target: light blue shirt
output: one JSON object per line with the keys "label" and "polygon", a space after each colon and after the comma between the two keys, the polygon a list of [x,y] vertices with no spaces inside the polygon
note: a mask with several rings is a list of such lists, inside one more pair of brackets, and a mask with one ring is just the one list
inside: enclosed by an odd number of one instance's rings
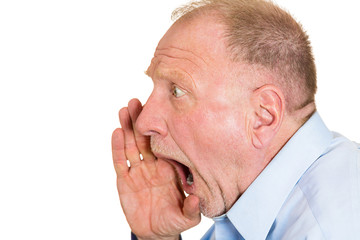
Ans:
{"label": "light blue shirt", "polygon": [[201,240],[225,239],[272,240],[288,239],[293,240],[302,239],[315,240],[328,239],[345,240],[360,239],[360,146],[340,135],[329,131],[318,114],[316,112],[293,136],[226,214],[214,219],[214,224]]}

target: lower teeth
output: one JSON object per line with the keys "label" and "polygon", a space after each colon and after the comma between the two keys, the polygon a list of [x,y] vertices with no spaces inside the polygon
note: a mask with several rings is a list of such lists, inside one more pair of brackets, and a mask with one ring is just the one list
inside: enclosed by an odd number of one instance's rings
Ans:
{"label": "lower teeth", "polygon": [[192,173],[189,173],[187,177],[187,183],[188,185],[192,185],[193,183],[193,177]]}

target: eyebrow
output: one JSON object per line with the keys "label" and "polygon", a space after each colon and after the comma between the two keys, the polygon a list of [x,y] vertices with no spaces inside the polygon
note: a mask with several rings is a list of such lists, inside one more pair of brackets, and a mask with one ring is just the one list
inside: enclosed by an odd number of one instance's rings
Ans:
{"label": "eyebrow", "polygon": [[187,82],[191,83],[191,85],[195,87],[195,83],[191,77],[187,74],[181,71],[175,70],[160,70],[156,69],[153,75],[150,74],[153,73],[148,71],[150,70],[145,71],[145,74],[150,77],[153,78],[153,77],[157,79],[162,79],[170,81],[175,82],[175,83],[179,81]]}

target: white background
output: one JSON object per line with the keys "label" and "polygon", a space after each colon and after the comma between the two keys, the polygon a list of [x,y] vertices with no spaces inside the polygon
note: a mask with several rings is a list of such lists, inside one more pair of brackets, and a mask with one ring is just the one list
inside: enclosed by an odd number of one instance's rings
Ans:
{"label": "white background", "polygon": [[[170,16],[172,9],[186,2],[182,0],[123,1],[99,0],[26,1],[22,0],[4,1],[0,2],[0,239],[129,239],[129,229],[120,207],[115,185],[115,174],[112,167],[110,137],[114,128],[118,127],[117,112],[130,98],[137,97],[144,102],[151,91],[152,81],[144,75],[158,41],[171,23]],[[359,7],[351,0],[335,1],[281,0],[277,2],[288,9],[303,25],[309,34],[314,50],[318,71],[318,88],[317,100],[319,112],[329,127],[360,143],[359,89],[360,85],[359,68],[360,44],[359,27],[360,20]],[[212,222],[208,220],[203,222],[196,228],[184,233],[184,239],[199,239]]]}

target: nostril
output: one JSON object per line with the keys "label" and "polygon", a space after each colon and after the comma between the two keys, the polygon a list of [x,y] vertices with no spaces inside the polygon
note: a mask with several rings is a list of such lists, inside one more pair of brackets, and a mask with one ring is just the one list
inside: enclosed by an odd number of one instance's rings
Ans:
{"label": "nostril", "polygon": [[145,132],[144,135],[149,136],[151,136],[159,134],[158,132],[154,130],[152,130]]}
{"label": "nostril", "polygon": [[138,119],[135,124],[136,129],[143,135],[147,136],[151,136],[158,135],[166,136],[166,125],[160,118],[159,120],[157,115],[157,117],[147,116],[149,117],[144,117],[144,115],[140,115]]}
{"label": "nostril", "polygon": [[156,131],[153,130],[154,121],[150,118],[149,117],[144,111],[142,112],[141,112],[138,118],[135,123],[135,127],[139,133],[146,136],[150,136],[154,135]]}

